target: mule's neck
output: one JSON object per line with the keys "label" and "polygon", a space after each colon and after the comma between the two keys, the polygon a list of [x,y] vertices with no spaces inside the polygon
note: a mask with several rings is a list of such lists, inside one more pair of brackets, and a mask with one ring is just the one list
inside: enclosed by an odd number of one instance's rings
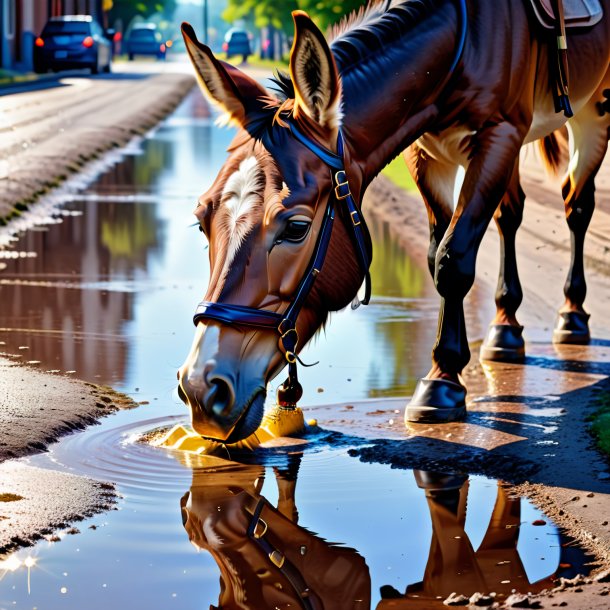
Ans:
{"label": "mule's neck", "polygon": [[439,107],[443,104],[460,33],[457,29],[458,0],[423,0],[429,10],[413,15],[406,10],[394,27],[400,29],[401,35],[387,42],[382,39],[380,48],[364,54],[354,46],[353,60],[350,56],[350,38],[358,42],[357,30],[339,39],[333,45],[342,80],[344,118],[342,127],[351,164],[361,169],[361,193],[387,163],[425,132],[435,127],[439,113]]}

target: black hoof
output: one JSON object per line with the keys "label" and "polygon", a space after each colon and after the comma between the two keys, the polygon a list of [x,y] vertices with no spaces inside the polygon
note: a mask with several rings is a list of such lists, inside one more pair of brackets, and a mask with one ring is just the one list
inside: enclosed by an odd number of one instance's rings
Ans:
{"label": "black hoof", "polygon": [[420,379],[418,382],[410,402],[405,411],[405,423],[438,423],[454,421],[465,417],[466,413],[466,389],[461,385],[451,381],[440,379]]}
{"label": "black hoof", "polygon": [[587,344],[590,340],[590,333],[588,325],[589,314],[582,312],[564,312],[559,314],[558,319],[553,334],[553,343],[574,344]]}
{"label": "black hoof", "polygon": [[522,361],[525,357],[525,344],[522,336],[523,326],[501,325],[490,325],[485,339],[480,350],[480,360],[512,362]]}

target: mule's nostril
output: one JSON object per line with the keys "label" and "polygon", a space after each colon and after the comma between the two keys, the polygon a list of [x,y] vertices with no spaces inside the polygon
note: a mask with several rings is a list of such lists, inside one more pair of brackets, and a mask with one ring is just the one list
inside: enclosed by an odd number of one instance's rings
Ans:
{"label": "mule's nostril", "polygon": [[209,389],[205,397],[204,405],[207,411],[217,416],[225,416],[229,414],[235,402],[235,395],[232,385],[225,379],[221,377],[212,377],[208,379]]}
{"label": "mule's nostril", "polygon": [[188,405],[188,400],[187,396],[184,391],[181,384],[179,384],[177,390],[179,398],[186,404]]}

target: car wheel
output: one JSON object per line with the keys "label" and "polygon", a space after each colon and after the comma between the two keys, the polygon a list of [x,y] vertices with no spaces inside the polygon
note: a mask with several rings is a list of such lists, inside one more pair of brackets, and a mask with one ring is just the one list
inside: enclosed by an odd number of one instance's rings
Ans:
{"label": "car wheel", "polygon": [[103,71],[108,74],[111,73],[111,63],[109,63],[104,67]]}
{"label": "car wheel", "polygon": [[128,59],[129,61],[133,61],[134,57],[135,56],[131,53],[128,54]]}

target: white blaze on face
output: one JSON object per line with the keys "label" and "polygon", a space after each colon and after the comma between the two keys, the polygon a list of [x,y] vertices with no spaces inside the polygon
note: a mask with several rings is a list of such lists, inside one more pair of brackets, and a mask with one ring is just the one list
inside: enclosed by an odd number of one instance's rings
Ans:
{"label": "white blaze on face", "polygon": [[226,234],[227,244],[227,249],[221,277],[225,278],[239,249],[246,237],[261,218],[262,212],[262,206],[263,174],[260,170],[257,159],[253,156],[249,156],[241,162],[238,170],[229,177],[224,187],[221,199],[221,205],[218,211],[218,216],[222,233]]}

